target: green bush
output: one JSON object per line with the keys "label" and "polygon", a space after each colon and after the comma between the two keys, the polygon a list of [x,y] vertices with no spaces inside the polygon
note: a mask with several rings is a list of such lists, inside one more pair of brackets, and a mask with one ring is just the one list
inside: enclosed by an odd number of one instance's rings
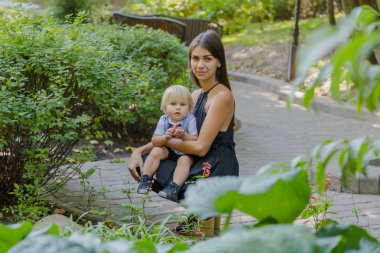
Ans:
{"label": "green bush", "polygon": [[[287,20],[291,19],[294,15],[294,12],[295,0],[271,0],[271,12],[275,20]],[[303,9],[304,7],[305,6],[300,7]]]}
{"label": "green bush", "polygon": [[[126,79],[123,84],[134,88],[128,96],[129,99],[127,105],[137,105],[137,109],[133,111],[128,120],[122,122],[129,131],[147,131],[152,124],[155,124],[160,114],[159,107],[160,102],[163,91],[168,85],[179,83],[187,85],[187,52],[185,47],[175,41],[173,37],[166,34],[159,30],[149,29],[141,27],[129,27],[123,28],[116,26],[111,29],[108,26],[98,27],[98,33],[102,36],[107,37],[114,48],[114,57],[125,63]],[[121,96],[119,103],[125,102],[125,96]]]}
{"label": "green bush", "polygon": [[9,9],[0,11],[0,87],[0,202],[5,204],[16,200],[8,195],[16,183],[22,187],[17,192],[18,196],[34,192],[32,186],[46,185],[49,180],[56,179],[57,173],[62,173],[63,165],[67,170],[91,158],[85,153],[78,152],[71,155],[72,150],[79,140],[94,138],[106,138],[111,136],[111,129],[116,134],[127,133],[134,128],[144,132],[151,127],[161,113],[159,109],[159,103],[162,92],[170,84],[183,81],[186,68],[186,48],[170,35],[160,31],[142,28],[129,29],[117,26],[82,24],[85,17],[81,13],[72,23],[60,24],[50,17]]}
{"label": "green bush", "polygon": [[58,19],[65,20],[66,15],[70,15],[75,17],[78,13],[82,11],[86,11],[90,13],[91,18],[94,19],[100,18],[106,15],[109,4],[109,0],[103,1],[105,0],[47,0],[48,7],[55,17],[60,18]]}
{"label": "green bush", "polygon": [[245,27],[248,22],[251,22],[255,19],[262,20],[266,20],[271,18],[267,14],[265,9],[266,3],[261,3],[261,1],[239,0],[230,1],[218,0],[206,0],[204,1],[197,1],[200,9],[199,17],[209,19],[217,22],[224,26],[224,31],[227,33],[231,33],[239,30]]}

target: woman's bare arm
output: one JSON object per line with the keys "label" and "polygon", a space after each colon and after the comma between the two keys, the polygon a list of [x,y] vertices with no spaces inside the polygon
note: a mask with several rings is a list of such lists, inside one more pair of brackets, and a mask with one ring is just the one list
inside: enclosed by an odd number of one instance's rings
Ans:
{"label": "woman's bare arm", "polygon": [[168,141],[167,146],[174,149],[178,150],[187,154],[191,154],[195,155],[202,156],[206,155],[209,150],[219,131],[221,131],[227,120],[229,121],[233,112],[234,104],[232,93],[229,91],[220,91],[213,98],[212,102],[208,108],[206,117],[204,121],[197,140],[195,141],[183,141],[176,139],[172,139]]}
{"label": "woman's bare arm", "polygon": [[187,140],[194,141],[196,141],[198,138],[198,136],[187,134],[189,133],[185,133],[183,138],[181,139],[185,141]]}

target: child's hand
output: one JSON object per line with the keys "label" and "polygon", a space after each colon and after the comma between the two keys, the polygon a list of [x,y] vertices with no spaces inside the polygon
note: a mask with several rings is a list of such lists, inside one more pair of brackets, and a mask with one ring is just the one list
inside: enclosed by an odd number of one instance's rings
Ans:
{"label": "child's hand", "polygon": [[175,132],[175,136],[180,139],[183,139],[185,136],[185,130],[183,128],[179,127],[177,128],[176,128]]}
{"label": "child's hand", "polygon": [[171,139],[174,135],[176,130],[176,126],[171,127],[173,128],[168,129],[165,136],[167,140]]}

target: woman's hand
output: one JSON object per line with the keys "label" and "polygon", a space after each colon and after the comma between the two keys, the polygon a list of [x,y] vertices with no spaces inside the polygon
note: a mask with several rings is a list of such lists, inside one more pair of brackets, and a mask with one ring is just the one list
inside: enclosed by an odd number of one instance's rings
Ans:
{"label": "woman's hand", "polygon": [[141,178],[139,172],[141,173],[143,170],[143,160],[140,152],[136,152],[137,149],[135,149],[132,154],[128,163],[128,168],[131,175],[135,180],[139,182]]}
{"label": "woman's hand", "polygon": [[149,153],[152,149],[153,147],[152,143],[149,143],[141,147],[135,149],[132,153],[130,159],[128,163],[128,169],[132,177],[138,182],[140,181],[141,177],[140,175],[143,174],[143,168],[144,164],[143,162],[142,155]]}

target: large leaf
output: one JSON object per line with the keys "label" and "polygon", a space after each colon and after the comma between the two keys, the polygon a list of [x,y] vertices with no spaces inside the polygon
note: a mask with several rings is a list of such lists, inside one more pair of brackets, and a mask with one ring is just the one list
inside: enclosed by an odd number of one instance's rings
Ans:
{"label": "large leaf", "polygon": [[[317,242],[323,250],[322,253],[334,253],[347,252],[348,250],[352,250],[352,252],[380,252],[380,245],[378,241],[369,234],[365,229],[352,225],[340,225],[336,223],[332,222],[318,231],[317,234],[318,239]],[[371,249],[371,251],[367,251],[364,249]]]}
{"label": "large leaf", "polygon": [[318,186],[318,193],[321,194],[325,191],[326,185],[326,181],[325,170],[327,165],[331,159],[339,149],[338,150],[338,146],[342,144],[343,141],[336,141],[334,142],[330,140],[325,140],[322,144],[315,147],[311,155],[312,155],[313,163],[316,163],[315,168],[315,176],[316,182]]}
{"label": "large leaf", "polygon": [[[326,56],[341,44],[346,42],[353,32],[356,26],[363,23],[366,24],[373,20],[375,20],[376,14],[368,8],[363,9],[359,8],[352,11],[350,15],[345,19],[336,27],[329,27],[323,28],[312,33],[305,41],[300,50],[300,54],[298,58],[300,61],[297,65],[298,67],[297,72],[297,76],[293,83],[294,87],[297,87],[302,84],[306,77],[310,68],[319,60]],[[362,23],[357,20],[363,20]]]}
{"label": "large leaf", "polygon": [[229,253],[231,252],[246,253],[314,253],[318,252],[314,237],[309,228],[303,226],[285,225],[270,225],[254,229],[252,230],[231,230],[223,234],[221,237],[208,240],[197,244],[189,249],[187,252],[206,253]]}
{"label": "large leaf", "polygon": [[[335,28],[327,27],[312,33],[301,48],[299,58],[300,61],[297,66],[297,76],[293,83],[293,88],[298,89],[304,82],[309,73],[310,68],[321,59],[331,54],[331,62],[323,66],[318,76],[308,86],[305,92],[303,102],[306,107],[310,107],[313,100],[315,88],[322,84],[326,77],[331,74],[331,81],[330,90],[332,98],[339,102],[342,100],[341,95],[341,85],[345,82],[349,92],[353,84],[355,91],[357,112],[360,117],[363,104],[371,111],[375,111],[380,97],[380,89],[377,84],[380,83],[380,79],[379,68],[372,65],[368,60],[373,51],[377,48],[380,43],[380,37],[378,32],[379,20],[378,22],[379,13],[367,6],[355,8],[342,22],[340,22]],[[293,95],[288,99],[291,101]]]}
{"label": "large leaf", "polygon": [[370,91],[367,99],[366,106],[370,111],[375,111],[377,107],[379,102],[380,92],[380,66],[376,65],[376,66],[373,65],[369,67],[367,71],[367,75],[369,79],[369,85]]}
{"label": "large leaf", "polygon": [[354,175],[358,172],[364,175],[368,174],[367,173],[367,168],[370,160],[376,157],[375,153],[376,151],[374,146],[375,144],[372,137],[368,136],[363,136],[365,137],[360,137],[355,139],[350,142],[346,140],[345,143],[348,147],[342,151],[340,155],[339,163],[342,169],[342,182],[343,186],[347,186],[347,179]]}
{"label": "large leaf", "polygon": [[146,240],[129,241],[122,239],[102,243],[101,239],[90,233],[83,234],[77,233],[73,233],[69,238],[65,238],[49,235],[39,235],[41,236],[28,237],[10,249],[9,253],[54,253],[58,252],[69,253],[104,253],[108,252],[117,253],[122,253],[131,252],[135,253],[140,252],[155,252],[160,253],[167,252],[167,253],[183,251],[189,247],[185,243],[169,244],[162,245]]}
{"label": "large leaf", "polygon": [[256,218],[260,221],[268,219],[275,220],[280,223],[291,223],[297,218],[307,204],[311,193],[307,175],[307,171],[298,169],[287,172],[281,172],[274,174],[265,174],[252,176],[245,179],[244,180],[232,177],[218,177],[200,181],[196,183],[193,187],[189,188],[184,202],[190,212],[203,218],[217,215],[221,213],[228,213],[235,209],[242,211]]}
{"label": "large leaf", "polygon": [[7,250],[17,243],[23,239],[31,232],[32,228],[33,228],[32,223],[28,222],[23,222],[25,223],[8,226],[7,226],[0,224],[0,253],[7,252]]}
{"label": "large leaf", "polygon": [[52,225],[43,228],[32,231],[29,235],[28,233],[28,237],[33,237],[42,235],[47,234],[52,235],[56,235],[56,236],[60,235],[60,233],[59,226],[55,224],[50,224]]}
{"label": "large leaf", "polygon": [[372,253],[380,253],[380,247],[378,242],[374,242],[369,240],[365,238],[362,238],[359,243],[359,248],[357,249],[350,249],[345,251],[345,253],[361,253],[365,252]]}
{"label": "large leaf", "polygon": [[[221,213],[227,213],[231,212],[234,208],[235,204],[235,198],[234,196],[238,190],[243,180],[237,177],[227,176],[225,177],[214,177],[203,180],[197,180],[196,184],[189,187],[185,194],[185,198],[184,203],[188,208],[189,212],[196,214],[203,218],[206,218],[219,215]],[[226,202],[219,206],[219,210],[215,205],[215,201],[217,197],[224,195],[225,193],[227,196]]]}
{"label": "large leaf", "polygon": [[313,152],[311,154],[311,159],[315,169],[315,176],[319,194],[323,194],[326,184],[325,171],[328,164],[335,155],[337,154],[339,158],[338,161],[342,171],[341,183],[345,188],[349,179],[359,173],[365,176],[367,175],[367,169],[370,161],[378,156],[378,152],[380,149],[380,142],[379,136],[375,137],[369,136],[363,136],[350,141],[347,139],[336,141],[326,140],[320,145],[314,148]]}
{"label": "large leaf", "polygon": [[99,253],[104,251],[97,251],[93,248],[94,249],[89,249],[83,246],[78,243],[59,237],[50,235],[42,235],[44,236],[32,237],[28,238],[19,243],[15,246],[10,249],[8,253],[42,253],[40,252],[49,253],[61,252],[70,253]]}
{"label": "large leaf", "polygon": [[[346,44],[336,51],[332,58],[331,63],[333,66],[331,86],[332,97],[336,100],[340,102],[340,87],[342,82],[342,78],[346,77],[348,83],[352,82],[358,90],[357,103],[359,116],[362,103],[362,101],[366,100],[369,94],[366,90],[375,88],[370,86],[377,82],[375,80],[379,77],[375,70],[368,61],[369,56],[380,43],[380,36],[376,33],[368,35],[364,34],[357,35]],[[373,111],[373,108],[367,108],[369,109]],[[346,72],[342,70],[346,68]]]}
{"label": "large leaf", "polygon": [[[322,67],[318,76],[313,80],[312,80],[305,91],[302,101],[303,105],[307,108],[311,108],[309,107],[311,106],[313,101],[315,88],[321,86],[324,80],[331,74],[333,67],[331,64],[327,64]],[[289,102],[292,102],[290,99]]]}

